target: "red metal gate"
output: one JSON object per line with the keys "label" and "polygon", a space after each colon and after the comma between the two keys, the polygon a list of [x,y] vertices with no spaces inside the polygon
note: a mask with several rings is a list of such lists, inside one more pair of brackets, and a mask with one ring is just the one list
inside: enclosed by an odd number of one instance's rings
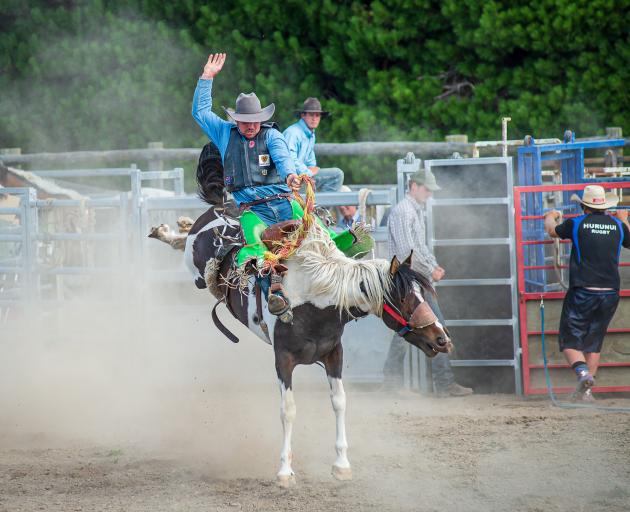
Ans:
{"label": "red metal gate", "polygon": [[[532,351],[540,349],[531,342],[541,336],[539,306],[541,299],[545,299],[545,305],[559,306],[565,295],[565,291],[544,291],[548,287],[543,285],[541,290],[532,291],[527,289],[526,282],[531,281],[526,277],[528,273],[537,272],[547,282],[546,271],[555,271],[555,265],[531,265],[525,258],[525,246],[547,246],[555,242],[545,234],[532,238],[530,229],[529,236],[524,237],[523,223],[529,221],[541,221],[544,215],[523,215],[523,206],[528,199],[526,194],[535,194],[583,190],[589,183],[579,184],[528,186],[514,187],[515,224],[519,302],[520,331],[524,394],[537,394],[546,393],[545,381],[541,377],[544,367],[539,356]],[[624,348],[619,355],[621,360],[608,360],[603,351],[600,366],[603,373],[609,369],[628,367],[623,374],[628,384],[611,383],[594,387],[595,392],[613,392],[630,391],[630,353]],[[565,369],[569,367],[560,356],[557,345],[552,338],[558,334],[558,322],[551,322],[547,316],[545,332],[547,354],[551,357],[548,366],[552,372],[556,369]],[[630,297],[630,291],[627,287],[630,282],[622,277],[622,285],[620,306],[607,333],[621,336],[625,333],[630,333],[630,315],[623,315],[622,303],[626,297]],[[596,183],[606,189],[630,189],[630,182],[619,183]],[[573,391],[573,386],[561,385],[553,388],[555,392],[561,393]],[[570,372],[564,370],[555,374],[556,380],[561,377],[565,380],[573,377]],[[630,267],[630,262],[621,262],[619,267]],[[563,216],[567,219],[578,215],[574,214]],[[559,268],[568,268],[563,263]],[[572,243],[569,241],[560,241],[560,243]],[[604,351],[608,342],[604,341]],[[626,325],[614,325],[621,323]]]}

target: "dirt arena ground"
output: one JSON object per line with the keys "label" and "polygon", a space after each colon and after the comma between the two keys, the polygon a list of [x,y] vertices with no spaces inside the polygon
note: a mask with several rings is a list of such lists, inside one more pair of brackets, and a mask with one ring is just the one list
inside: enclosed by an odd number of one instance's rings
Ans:
{"label": "dirt arena ground", "polygon": [[[61,324],[45,324],[0,333],[0,511],[264,511],[537,511],[630,511],[630,415],[555,409],[545,400],[525,400],[503,394],[437,400],[410,392],[390,397],[359,385],[348,385],[347,427],[354,481],[337,483],[329,474],[334,455],[334,418],[321,368],[300,368],[295,377],[297,413],[293,442],[297,486],[284,490],[275,485],[282,436],[279,418],[279,401],[270,348],[231,324],[244,339],[236,346],[219,337],[209,326],[207,314],[185,317],[171,311],[130,324],[112,320],[111,314],[88,315],[77,306]],[[630,399],[608,398],[601,404],[630,407]]]}

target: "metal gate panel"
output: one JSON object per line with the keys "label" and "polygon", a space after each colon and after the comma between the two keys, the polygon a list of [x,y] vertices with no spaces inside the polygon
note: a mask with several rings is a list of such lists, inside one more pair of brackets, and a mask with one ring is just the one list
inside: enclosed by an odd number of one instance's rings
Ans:
{"label": "metal gate panel", "polygon": [[[506,386],[521,394],[520,349],[518,345],[518,328],[513,213],[513,175],[511,158],[476,158],[468,159],[428,160],[424,166],[435,174],[442,189],[427,205],[427,242],[439,261],[454,262],[454,266],[446,268],[448,278],[436,283],[440,296],[440,305],[445,313],[447,326],[456,335],[455,342],[470,335],[484,341],[474,347],[469,344],[458,351],[466,358],[451,359],[451,366],[486,368],[487,382],[480,388],[495,391]],[[449,295],[456,297],[464,293],[489,296],[485,303],[500,303],[504,311],[489,314],[478,312],[477,317],[473,317],[449,304]],[[409,363],[412,386],[417,381],[421,391],[426,394],[431,388],[428,360],[420,350],[411,349]],[[404,197],[408,176],[421,168],[421,162],[410,154],[397,163],[398,200]],[[461,251],[471,251],[484,255],[484,262],[491,256],[496,264],[491,267],[478,265],[475,272],[459,272],[462,267]],[[494,228],[480,232],[479,225],[465,226],[476,217],[495,219]],[[462,173],[475,180],[457,180]],[[504,298],[500,301],[495,301],[497,292]],[[476,215],[469,215],[471,210],[476,210]]]}
{"label": "metal gate panel", "polygon": [[[458,338],[462,340],[461,347],[456,349],[461,358],[450,360],[453,367],[484,368],[484,382],[479,383],[482,390],[490,391],[506,391],[514,389],[518,394],[522,394],[522,387],[518,338],[518,311],[513,213],[513,171],[511,157],[490,158],[431,160],[425,162],[425,168],[433,172],[442,188],[427,204],[427,243],[439,261],[446,261],[451,254],[451,266],[446,268],[446,278],[436,283],[447,327],[453,331],[456,348]],[[421,391],[429,390],[427,371],[420,379]],[[511,374],[513,385],[504,381]],[[420,368],[428,367],[425,362]]]}
{"label": "metal gate panel", "polygon": [[7,254],[15,252],[12,256],[0,258],[0,325],[6,321],[9,309],[16,303],[28,299],[37,294],[37,284],[35,276],[31,273],[36,257],[36,239],[33,235],[37,230],[37,212],[33,207],[36,200],[36,190],[32,188],[16,188],[2,187],[0,193],[11,195],[19,197],[19,206],[14,208],[0,208],[0,215],[14,215],[20,220],[16,226],[6,226],[0,229],[0,245],[5,247],[11,243],[11,250],[2,251]]}

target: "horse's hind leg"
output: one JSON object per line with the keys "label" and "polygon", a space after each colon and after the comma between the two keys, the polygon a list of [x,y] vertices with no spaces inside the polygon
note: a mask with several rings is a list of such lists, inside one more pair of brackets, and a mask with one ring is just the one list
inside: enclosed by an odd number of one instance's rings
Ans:
{"label": "horse's hind leg", "polygon": [[277,475],[278,484],[283,487],[288,487],[295,484],[295,480],[294,473],[291,466],[292,459],[291,440],[293,424],[296,414],[296,409],[292,387],[292,373],[295,366],[293,359],[290,355],[276,354],[276,367],[281,393],[281,418],[284,436],[281,454],[281,462],[280,469]]}
{"label": "horse's hind leg", "polygon": [[343,361],[343,350],[340,342],[327,357],[324,362],[331,390],[331,400],[336,418],[336,441],[335,446],[337,457],[332,467],[332,475],[339,480],[352,480],[352,475],[351,467],[347,456],[347,451],[348,445],[346,437],[345,424],[346,398],[341,376]]}

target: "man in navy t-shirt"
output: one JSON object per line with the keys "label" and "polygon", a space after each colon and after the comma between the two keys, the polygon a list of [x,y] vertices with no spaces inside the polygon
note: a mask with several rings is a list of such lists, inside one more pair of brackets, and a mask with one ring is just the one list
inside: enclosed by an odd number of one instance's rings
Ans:
{"label": "man in navy t-shirt", "polygon": [[574,398],[593,402],[592,389],[599,362],[603,339],[619,302],[620,278],[618,268],[621,247],[630,248],[630,228],[627,210],[617,210],[616,216],[608,215],[606,210],[617,205],[618,199],[615,194],[606,194],[602,186],[590,185],[585,188],[582,199],[574,194],[571,199],[581,202],[584,214],[558,224],[562,214],[554,209],[545,214],[545,231],[553,238],[570,239],[572,243],[569,271],[569,289],[565,297],[560,321],[559,338],[560,349],[576,374],[578,382]]}

